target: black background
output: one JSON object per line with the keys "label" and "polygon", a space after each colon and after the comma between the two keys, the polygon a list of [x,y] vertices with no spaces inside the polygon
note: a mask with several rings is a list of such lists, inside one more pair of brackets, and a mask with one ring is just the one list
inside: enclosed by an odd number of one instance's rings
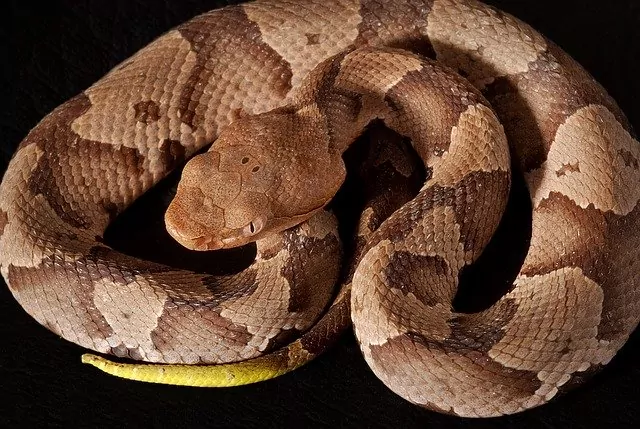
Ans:
{"label": "black background", "polygon": [[[537,427],[556,428],[579,427],[640,427],[640,332],[636,332],[611,364],[587,384],[541,408],[505,418],[486,420],[465,420],[418,409],[393,394],[378,381],[365,364],[350,332],[329,352],[295,372],[261,384],[229,389],[196,389],[134,383],[110,377],[80,363],[81,348],[62,340],[38,325],[16,304],[3,281],[0,290],[0,389],[4,394],[0,404],[0,427],[66,426],[119,427],[209,426],[214,427],[279,427],[293,425],[347,427]],[[108,70],[165,31],[188,18],[224,3],[219,1],[175,0],[51,0],[45,1],[23,0],[7,2],[2,30],[2,68],[0,122],[1,168],[2,173],[18,143],[45,114],[98,79]],[[640,1],[634,0],[603,1],[599,0],[491,0],[492,4],[521,18],[552,39],[587,68],[611,92],[638,131],[640,127]]]}

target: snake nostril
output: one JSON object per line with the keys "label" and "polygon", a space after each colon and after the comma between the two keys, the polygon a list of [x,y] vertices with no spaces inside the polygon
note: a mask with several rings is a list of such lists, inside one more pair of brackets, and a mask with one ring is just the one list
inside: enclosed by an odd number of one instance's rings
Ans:
{"label": "snake nostril", "polygon": [[203,200],[203,207],[206,209],[210,211],[213,207],[214,206],[213,199],[207,196],[205,196]]}

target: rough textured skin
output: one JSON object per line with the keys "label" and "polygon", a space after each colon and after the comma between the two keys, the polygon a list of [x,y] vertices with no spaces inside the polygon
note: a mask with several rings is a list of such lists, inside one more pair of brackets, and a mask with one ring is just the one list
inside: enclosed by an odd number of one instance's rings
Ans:
{"label": "rough textured skin", "polygon": [[[227,363],[245,360],[253,372],[270,367],[267,378],[297,367],[322,351],[347,324],[348,305],[361,350],[372,369],[394,392],[421,406],[462,416],[489,416],[513,413],[545,403],[573,380],[609,362],[638,324],[640,254],[640,148],[615,102],[577,63],[527,25],[495,9],[471,0],[309,1],[262,1],[203,14],[157,39],[84,92],[51,112],[23,141],[0,184],[0,268],[15,298],[38,322],[67,339],[99,352],[162,363]],[[341,154],[370,121],[377,118],[411,141],[430,175],[418,194],[382,223],[381,207],[373,203],[362,215],[360,257],[334,303],[316,324],[331,298],[338,275],[340,247],[333,218],[322,209],[345,180]],[[106,226],[133,201],[184,160],[217,138],[210,151],[191,160],[167,218],[168,229],[182,243],[197,250],[234,246],[258,239],[258,255],[253,266],[235,276],[215,277],[181,271],[118,254],[100,241]],[[455,313],[451,307],[461,269],[476,260],[495,229],[506,200],[510,173],[507,140],[514,161],[524,172],[533,207],[531,247],[511,291],[487,310],[473,314]],[[307,331],[300,339],[272,353],[293,332]],[[387,155],[393,168],[402,173],[405,163]],[[436,59],[444,68],[414,53]]]}

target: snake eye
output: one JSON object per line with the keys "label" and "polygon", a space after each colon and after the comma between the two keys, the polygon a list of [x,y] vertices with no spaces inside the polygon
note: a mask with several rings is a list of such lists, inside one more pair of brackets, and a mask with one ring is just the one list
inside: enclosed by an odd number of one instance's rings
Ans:
{"label": "snake eye", "polygon": [[251,236],[256,234],[261,231],[264,225],[264,222],[259,218],[252,221],[242,229],[245,236]]}

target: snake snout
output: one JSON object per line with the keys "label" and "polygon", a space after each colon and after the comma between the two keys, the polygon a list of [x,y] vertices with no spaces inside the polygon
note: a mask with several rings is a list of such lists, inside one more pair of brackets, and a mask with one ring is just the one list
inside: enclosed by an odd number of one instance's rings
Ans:
{"label": "snake snout", "polygon": [[202,203],[198,200],[198,193],[194,192],[186,192],[178,192],[170,204],[165,213],[165,227],[168,233],[179,243],[183,246],[191,250],[203,251],[208,250],[216,250],[225,247],[224,243],[218,239],[215,232],[220,230],[221,226],[224,222],[223,211],[215,207],[203,207]]}

